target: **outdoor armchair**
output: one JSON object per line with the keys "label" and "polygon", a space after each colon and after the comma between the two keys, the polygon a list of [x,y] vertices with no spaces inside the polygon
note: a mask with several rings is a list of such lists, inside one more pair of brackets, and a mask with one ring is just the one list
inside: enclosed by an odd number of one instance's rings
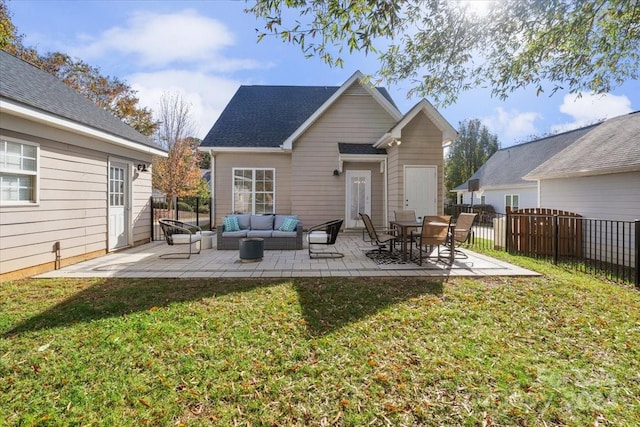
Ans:
{"label": "outdoor armchair", "polygon": [[[339,258],[345,256],[341,252],[327,250],[328,248],[336,243],[337,237],[343,223],[343,219],[337,219],[316,225],[310,228],[307,234],[309,257],[311,258],[318,257]],[[322,246],[326,249],[321,250]]]}
{"label": "outdoor armchair", "polygon": [[[446,246],[451,236],[449,231],[451,216],[447,215],[440,216],[424,216],[421,231],[412,233],[412,243],[410,251],[410,257],[412,257],[413,246],[414,242],[419,251],[418,262],[421,266],[424,258],[440,260],[449,263],[448,257],[443,257],[440,250],[441,246]],[[431,256],[434,246],[437,248],[437,257]],[[427,253],[423,257],[423,249]]]}
{"label": "outdoor armchair", "polygon": [[[194,253],[199,254],[202,247],[202,242],[201,227],[193,225],[180,221],[169,219],[160,219],[159,222],[167,243],[169,246],[178,245],[188,245],[188,253],[180,252],[174,252],[160,255],[160,258],[171,258],[175,255],[187,255],[187,259]],[[192,251],[192,246],[197,243],[198,249],[197,253]]]}
{"label": "outdoor armchair", "polygon": [[[472,227],[475,219],[477,215],[476,213],[460,213],[456,220],[455,225],[453,232],[453,238],[455,241],[455,246],[466,242],[470,239],[473,234]],[[465,253],[461,251],[456,249],[454,257],[464,258],[463,259],[468,257]]]}
{"label": "outdoor armchair", "polygon": [[393,250],[397,236],[389,234],[379,234],[376,230],[368,214],[359,213],[362,219],[369,237],[372,243],[378,246],[378,251],[381,252],[383,248],[389,247],[389,253]]}

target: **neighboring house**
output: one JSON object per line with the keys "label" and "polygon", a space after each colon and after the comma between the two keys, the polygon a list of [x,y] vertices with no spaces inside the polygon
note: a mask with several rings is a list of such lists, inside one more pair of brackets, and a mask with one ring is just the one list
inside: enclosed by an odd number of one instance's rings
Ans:
{"label": "neighboring house", "polygon": [[[454,189],[457,195],[457,202],[461,204],[483,204],[492,205],[497,212],[506,213],[507,207],[513,209],[538,207],[538,192],[537,183],[523,179],[525,175],[599,126],[597,124],[500,149],[495,152],[474,174],[468,181]],[[473,192],[473,200],[471,200],[471,192],[468,191],[469,181],[478,179],[479,190]]]}
{"label": "neighboring house", "polygon": [[306,228],[334,218],[345,218],[345,228],[362,228],[358,212],[368,212],[376,225],[387,224],[396,209],[415,209],[419,216],[443,212],[443,143],[453,140],[457,135],[455,130],[426,99],[419,102],[406,114],[401,114],[385,90],[373,88],[361,81],[362,74],[357,72],[340,87],[241,86],[198,148],[211,153],[212,196],[215,222],[219,224],[224,215],[235,212],[252,213],[291,213],[299,215]]}
{"label": "neighboring house", "polygon": [[608,219],[630,221],[640,219],[640,111],[607,120],[584,135],[569,146],[526,174],[524,178],[539,187],[539,207],[554,208],[577,213],[587,218]]}
{"label": "neighboring house", "polygon": [[5,52],[0,50],[0,280],[31,275],[85,259],[102,255],[113,250],[148,242],[150,237],[151,156],[166,156],[166,152],[156,147],[150,140],[65,85],[55,77]]}

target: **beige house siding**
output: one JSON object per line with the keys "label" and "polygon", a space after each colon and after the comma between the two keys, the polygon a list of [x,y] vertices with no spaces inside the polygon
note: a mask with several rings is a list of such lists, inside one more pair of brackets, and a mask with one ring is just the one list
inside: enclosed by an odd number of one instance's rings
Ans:
{"label": "beige house siding", "polygon": [[[306,227],[335,218],[345,218],[345,182],[346,170],[372,170],[372,189],[383,189],[383,184],[378,163],[345,163],[343,172],[339,177],[333,176],[333,170],[338,168],[338,142],[351,143],[373,144],[394,124],[394,120],[357,82],[343,94],[300,138],[293,143],[291,174],[291,189],[292,211],[300,215]],[[382,202],[377,202],[384,194],[373,195],[376,191],[372,190],[372,218],[382,218]]]}
{"label": "beige house siding", "polygon": [[134,246],[150,242],[151,240],[151,209],[150,197],[152,193],[152,169],[150,161],[147,165],[148,172],[134,172],[133,177],[133,201],[132,205],[133,235],[132,242]]}
{"label": "beige house siding", "polygon": [[[91,254],[105,253],[107,249],[107,221],[108,163],[111,153],[92,148],[108,149],[110,145],[105,143],[8,116],[3,116],[1,134],[4,136],[38,144],[40,149],[39,182],[40,199],[38,205],[0,206],[0,277],[7,273],[53,263],[56,259],[54,245],[59,241],[61,262]],[[150,223],[142,219],[144,210],[151,194],[151,173],[146,176],[140,176],[133,181],[134,202],[132,208],[133,220],[142,221],[133,226],[135,241],[150,241]],[[111,151],[117,153],[119,159],[127,160],[133,164],[140,162],[150,163],[152,158],[124,148],[113,147]],[[50,136],[55,136],[58,140],[52,140]]]}
{"label": "beige house siding", "polygon": [[232,172],[234,168],[275,168],[275,212],[285,214],[294,213],[291,209],[291,153],[216,153],[212,159],[214,163],[214,181],[211,186],[215,185],[214,203],[215,207],[215,224],[220,224],[225,215],[232,213],[233,200],[232,185]]}
{"label": "beige house siding", "polygon": [[443,209],[444,174],[442,141],[443,137],[442,132],[421,112],[402,129],[401,143],[400,147],[395,145],[388,150],[389,162],[389,218],[393,218],[393,211],[404,209],[404,167],[408,165],[436,166],[437,170],[437,212],[442,213]]}

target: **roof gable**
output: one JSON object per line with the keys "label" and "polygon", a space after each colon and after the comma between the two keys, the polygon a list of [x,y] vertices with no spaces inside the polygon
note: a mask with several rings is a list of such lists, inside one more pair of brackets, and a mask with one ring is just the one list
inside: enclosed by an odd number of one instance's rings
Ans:
{"label": "roof gable", "polygon": [[543,163],[526,175],[525,179],[533,180],[547,178],[596,175],[610,173],[634,171],[640,170],[640,111],[607,120],[563,150]]}
{"label": "roof gable", "polygon": [[[13,105],[15,110],[27,115],[32,111],[33,117],[51,116],[95,129],[137,144],[151,147],[160,154],[161,150],[156,146],[151,139],[141,134],[105,110],[99,107],[79,93],[67,86],[56,77],[16,57],[0,50],[0,97]],[[2,108],[8,111],[10,106],[6,102]]]}
{"label": "roof gable", "polygon": [[354,84],[359,84],[393,117],[397,119],[401,116],[386,90],[379,88],[373,88],[359,82],[363,75],[357,72],[340,87],[314,86],[241,86],[231,99],[218,119],[203,140],[200,147],[206,148],[239,149],[291,149],[294,141],[306,130],[348,89]]}
{"label": "roof gable", "polygon": [[408,124],[422,111],[436,126],[443,133],[443,143],[451,141],[457,137],[458,133],[453,127],[427,99],[422,99],[393,126],[390,131],[381,137],[374,145],[376,148],[382,146],[392,140],[397,140],[401,138],[402,129]]}
{"label": "roof gable", "polygon": [[[532,185],[522,178],[541,164],[573,143],[581,137],[585,135],[599,124],[586,127],[562,133],[501,149],[495,152],[469,179],[479,179],[480,188],[485,188],[507,186]],[[454,189],[460,191],[466,191],[468,187],[468,181]]]}
{"label": "roof gable", "polygon": [[396,120],[400,119],[402,115],[395,105],[390,101],[390,97],[386,96],[378,89],[362,83],[363,75],[360,71],[356,71],[332,96],[328,99],[291,135],[286,139],[282,145],[284,149],[291,149],[294,141],[303,133],[326,111],[354,84],[360,84],[381,106],[392,117]]}

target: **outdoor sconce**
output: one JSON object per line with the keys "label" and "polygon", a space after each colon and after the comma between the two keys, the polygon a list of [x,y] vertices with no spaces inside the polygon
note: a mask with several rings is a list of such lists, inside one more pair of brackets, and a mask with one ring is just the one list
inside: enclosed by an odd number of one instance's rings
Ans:
{"label": "outdoor sconce", "polygon": [[338,176],[340,175],[340,171],[338,169],[334,169],[333,172],[333,176]]}

